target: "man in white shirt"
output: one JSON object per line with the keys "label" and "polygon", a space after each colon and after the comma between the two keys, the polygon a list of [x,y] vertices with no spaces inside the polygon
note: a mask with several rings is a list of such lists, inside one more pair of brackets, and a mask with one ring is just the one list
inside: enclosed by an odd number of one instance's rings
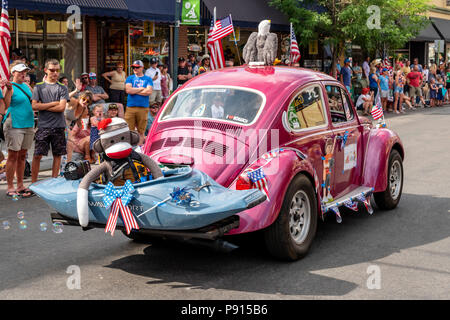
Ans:
{"label": "man in white shirt", "polygon": [[222,97],[218,96],[215,96],[211,108],[211,112],[212,118],[219,119],[223,119],[224,117],[224,107],[223,109],[224,103]]}
{"label": "man in white shirt", "polygon": [[367,57],[365,61],[364,61],[362,66],[364,73],[364,75],[367,80],[369,79],[370,69],[370,57]]}
{"label": "man in white shirt", "polygon": [[150,60],[150,68],[146,70],[145,75],[151,78],[153,82],[153,90],[151,95],[150,96],[150,105],[154,105],[156,103],[160,106],[162,101],[161,82],[161,73],[159,69],[157,66],[158,60],[154,57],[153,56]]}

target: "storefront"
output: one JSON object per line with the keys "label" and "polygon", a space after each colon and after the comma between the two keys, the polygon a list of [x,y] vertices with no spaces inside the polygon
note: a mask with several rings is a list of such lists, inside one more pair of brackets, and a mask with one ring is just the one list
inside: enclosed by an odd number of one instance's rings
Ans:
{"label": "storefront", "polygon": [[12,45],[12,48],[20,48],[32,69],[30,75],[32,82],[37,82],[42,81],[44,74],[43,68],[46,60],[50,58],[58,59],[61,65],[61,76],[66,76],[71,79],[82,72],[83,68],[83,28],[69,30],[67,27],[67,15],[53,14],[34,13],[26,11],[21,11],[9,10]]}

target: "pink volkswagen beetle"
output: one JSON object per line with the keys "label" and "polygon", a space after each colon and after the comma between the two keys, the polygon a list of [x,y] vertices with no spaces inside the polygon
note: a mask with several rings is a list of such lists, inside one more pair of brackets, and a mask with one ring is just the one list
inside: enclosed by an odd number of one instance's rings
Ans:
{"label": "pink volkswagen beetle", "polygon": [[164,166],[190,166],[202,171],[227,188],[239,190],[257,188],[267,195],[267,200],[254,208],[238,213],[239,223],[234,229],[227,231],[226,236],[264,230],[266,244],[271,254],[281,259],[294,260],[301,258],[308,252],[316,232],[318,219],[324,219],[326,215],[332,215],[341,223],[340,208],[346,207],[355,210],[365,207],[371,214],[370,197],[372,196],[380,209],[394,209],[400,201],[403,183],[403,167],[404,151],[401,140],[394,131],[384,128],[374,128],[368,118],[358,116],[346,88],[330,76],[305,69],[285,67],[245,66],[209,72],[194,78],[178,89],[162,107],[153,124],[143,151]]}

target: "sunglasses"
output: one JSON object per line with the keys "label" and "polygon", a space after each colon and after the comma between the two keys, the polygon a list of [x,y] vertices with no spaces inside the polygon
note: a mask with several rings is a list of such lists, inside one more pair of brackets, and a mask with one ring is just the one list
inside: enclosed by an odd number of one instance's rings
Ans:
{"label": "sunglasses", "polygon": [[81,77],[81,80],[85,80],[89,78],[88,77]]}
{"label": "sunglasses", "polygon": [[133,66],[132,68],[133,70],[136,69],[140,69],[142,67]]}
{"label": "sunglasses", "polygon": [[46,69],[49,71],[53,73],[58,72],[60,72],[60,69]]}
{"label": "sunglasses", "polygon": [[110,105],[109,105],[108,109],[111,110],[117,110],[118,108],[118,106],[114,104]]}
{"label": "sunglasses", "polygon": [[91,77],[88,79],[93,80],[97,79],[95,78],[97,77]]}
{"label": "sunglasses", "polygon": [[91,103],[91,99],[81,99],[80,102],[83,103]]}

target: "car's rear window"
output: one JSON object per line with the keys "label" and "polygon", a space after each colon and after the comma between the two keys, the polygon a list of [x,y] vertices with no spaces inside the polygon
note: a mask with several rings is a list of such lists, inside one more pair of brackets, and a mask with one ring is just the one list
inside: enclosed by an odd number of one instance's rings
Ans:
{"label": "car's rear window", "polygon": [[209,87],[205,88],[196,88],[184,90],[175,95],[163,111],[160,118],[161,121],[180,118],[195,118],[220,119],[244,125],[252,123],[260,113],[264,103],[264,99],[262,94],[252,90],[230,88]]}

